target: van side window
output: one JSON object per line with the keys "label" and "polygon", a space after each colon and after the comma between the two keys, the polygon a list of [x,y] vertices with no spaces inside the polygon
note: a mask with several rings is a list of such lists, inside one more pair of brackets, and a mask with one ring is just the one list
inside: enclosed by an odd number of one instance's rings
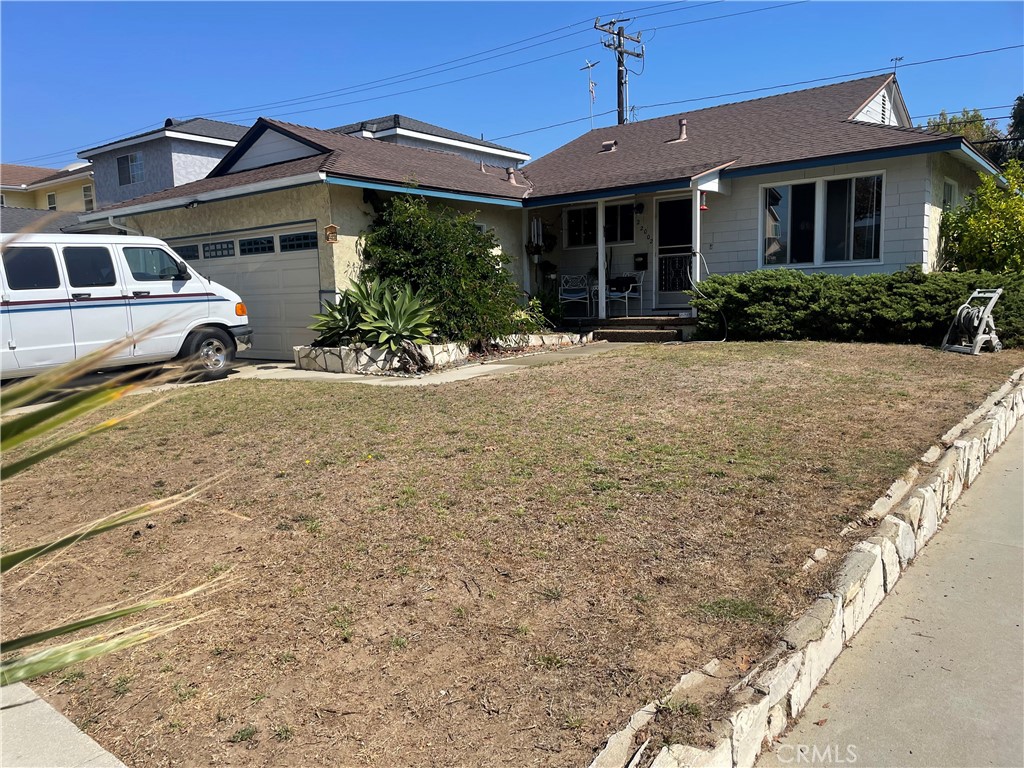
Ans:
{"label": "van side window", "polygon": [[60,279],[53,250],[45,247],[20,247],[16,246],[4,250],[2,257],[9,287],[13,290],[47,289],[60,287]]}
{"label": "van side window", "polygon": [[72,287],[89,287],[112,286],[116,284],[117,280],[110,252],[107,247],[65,247],[62,251],[67,271],[69,283]]}
{"label": "van side window", "polygon": [[178,263],[165,251],[159,248],[141,247],[125,247],[123,251],[130,270],[135,279],[141,281],[151,281],[172,280],[178,273]]}

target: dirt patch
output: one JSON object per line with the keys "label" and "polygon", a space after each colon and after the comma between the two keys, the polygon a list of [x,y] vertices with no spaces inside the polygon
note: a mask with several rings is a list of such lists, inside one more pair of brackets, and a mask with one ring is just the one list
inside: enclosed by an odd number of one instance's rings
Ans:
{"label": "dirt patch", "polygon": [[[162,586],[187,587],[233,566],[237,586],[195,601],[186,612],[218,609],[215,619],[129,652],[42,681],[39,690],[128,765],[420,765],[471,766],[584,765],[637,708],[668,690],[681,674],[717,656],[739,669],[760,655],[823,586],[799,567],[817,546],[830,547],[838,558],[850,544],[836,536],[945,430],[993,391],[1024,359],[1017,351],[971,358],[918,348],[795,343],[638,347],[441,387],[381,388],[315,382],[247,380],[187,390],[135,422],[83,445],[4,484],[3,547],[25,544],[143,498],[168,495],[227,469],[230,477],[202,499],[144,526],[88,542],[20,588],[4,585],[5,636]],[[667,712],[658,739],[693,738],[708,710]]]}

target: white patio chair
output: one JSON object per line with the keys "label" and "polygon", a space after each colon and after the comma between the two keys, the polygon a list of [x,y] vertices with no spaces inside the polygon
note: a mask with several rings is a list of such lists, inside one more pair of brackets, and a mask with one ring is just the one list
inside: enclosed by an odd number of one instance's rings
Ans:
{"label": "white patio chair", "polygon": [[629,318],[629,303],[630,299],[637,301],[639,310],[642,315],[642,288],[645,271],[634,271],[623,273],[612,281],[614,283],[616,279],[622,281],[625,277],[632,280],[625,285],[608,286],[606,293],[606,300],[609,304],[614,301],[622,301],[625,305],[625,316]]}
{"label": "white patio chair", "polygon": [[588,276],[575,274],[563,274],[560,278],[558,298],[561,305],[579,302],[585,303],[587,309],[587,316],[590,316],[590,290]]}

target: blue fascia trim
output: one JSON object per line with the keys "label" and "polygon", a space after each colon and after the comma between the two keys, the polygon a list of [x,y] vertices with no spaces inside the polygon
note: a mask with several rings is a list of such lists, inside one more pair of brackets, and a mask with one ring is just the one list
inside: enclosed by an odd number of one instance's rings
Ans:
{"label": "blue fascia trim", "polygon": [[664,182],[588,191],[584,192],[535,198],[527,198],[523,204],[525,208],[531,208],[570,203],[595,201],[607,197],[615,197],[674,190],[689,190],[691,183],[690,179],[680,179]]}
{"label": "blue fascia trim", "polygon": [[960,148],[968,157],[978,164],[985,168],[991,173],[996,176],[1000,183],[1005,186],[1007,183],[1005,178],[997,167],[993,165],[991,161],[986,158],[973,149],[966,141],[962,141]]}
{"label": "blue fascia trim", "polygon": [[724,169],[721,173],[721,178],[735,178],[805,169],[858,162],[862,162],[954,150],[962,148],[959,138],[940,142],[864,152],[813,158],[806,160],[733,170]]}
{"label": "blue fascia trim", "polygon": [[327,184],[405,194],[411,194],[469,202],[518,208],[522,208],[522,201],[442,191],[418,187],[395,185],[328,176]]}

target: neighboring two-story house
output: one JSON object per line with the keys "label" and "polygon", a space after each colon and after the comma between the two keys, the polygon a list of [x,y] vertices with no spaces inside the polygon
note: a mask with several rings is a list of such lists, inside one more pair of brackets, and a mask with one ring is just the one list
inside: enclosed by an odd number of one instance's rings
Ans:
{"label": "neighboring two-story house", "polygon": [[33,209],[47,211],[91,211],[96,207],[91,165],[86,162],[74,163],[59,171],[49,168],[9,164],[0,165],[0,205],[10,208]]}
{"label": "neighboring two-story house", "polygon": [[200,118],[179,121],[169,117],[161,128],[78,152],[80,158],[91,161],[95,186],[95,198],[100,206],[107,206],[204,178],[248,130],[245,126]]}

